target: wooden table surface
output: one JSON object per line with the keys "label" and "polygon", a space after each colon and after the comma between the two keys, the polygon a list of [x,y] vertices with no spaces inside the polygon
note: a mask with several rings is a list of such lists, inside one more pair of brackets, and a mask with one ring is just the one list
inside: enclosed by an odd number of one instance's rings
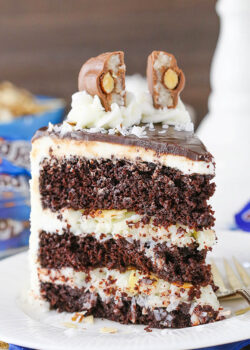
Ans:
{"label": "wooden table surface", "polygon": [[109,50],[124,49],[128,75],[136,72],[145,73],[147,55],[154,49],[161,49],[174,53],[186,75],[186,88],[182,95],[184,101],[190,104],[195,108],[199,120],[206,114],[209,91],[209,73],[211,60],[218,36],[219,23],[215,10],[215,0],[156,0],[152,1],[118,0],[24,0],[20,1],[12,0],[0,0],[0,80],[8,80],[25,87],[38,94],[45,94],[65,97],[68,103],[73,92],[77,90],[77,76],[82,63],[90,57]]}

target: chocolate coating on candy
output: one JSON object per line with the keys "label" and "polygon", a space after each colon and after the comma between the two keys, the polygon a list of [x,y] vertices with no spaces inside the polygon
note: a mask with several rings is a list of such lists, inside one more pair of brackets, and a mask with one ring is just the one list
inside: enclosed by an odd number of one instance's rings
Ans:
{"label": "chocolate coating on candy", "polygon": [[[93,96],[96,95],[100,98],[102,104],[106,111],[109,111],[112,103],[116,102],[120,105],[125,105],[125,75],[124,54],[121,50],[116,52],[110,52],[104,53],[96,57],[91,58],[85,63],[83,65],[80,71],[78,79],[78,85],[79,91],[85,90],[88,93]],[[118,61],[116,61],[114,56],[118,56]]]}
{"label": "chocolate coating on candy", "polygon": [[158,109],[166,107],[171,108],[175,108],[178,101],[178,97],[180,93],[183,89],[185,84],[185,78],[184,74],[181,69],[177,66],[177,62],[175,58],[172,54],[162,51],[154,51],[148,56],[147,71],[147,75],[148,87],[151,94],[153,98],[154,107]]}

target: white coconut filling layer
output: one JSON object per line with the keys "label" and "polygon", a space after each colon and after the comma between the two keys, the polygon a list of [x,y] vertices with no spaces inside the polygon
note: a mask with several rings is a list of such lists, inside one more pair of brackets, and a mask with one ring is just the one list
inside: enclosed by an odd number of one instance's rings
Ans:
{"label": "white coconut filling layer", "polygon": [[[40,282],[57,284],[62,285],[66,285],[72,288],[85,288],[85,292],[97,293],[103,301],[107,301],[113,297],[118,303],[122,296],[134,297],[137,304],[143,307],[153,309],[159,307],[164,307],[169,312],[177,308],[180,303],[186,303],[190,304],[189,296],[189,292],[193,285],[186,283],[179,285],[174,283],[170,283],[151,275],[142,274],[138,271],[133,269],[122,273],[117,270],[109,270],[106,268],[98,268],[93,270],[88,273],[74,271],[72,268],[64,268],[60,270],[50,269],[38,268],[38,277]],[[197,305],[210,305],[214,310],[218,310],[219,304],[216,296],[211,286],[209,285],[200,288],[201,294],[199,298],[195,298],[191,301],[192,309]]]}
{"label": "white coconut filling layer", "polygon": [[[90,235],[100,241],[105,241],[109,239],[115,239],[124,238],[128,241],[138,240],[143,244],[150,241],[151,252],[156,243],[166,243],[168,247],[175,246],[180,247],[184,247],[196,242],[199,245],[198,250],[210,248],[215,244],[216,237],[214,231],[210,229],[205,229],[202,231],[196,231],[185,226],[181,225],[172,225],[167,228],[153,225],[153,217],[148,225],[141,222],[143,216],[131,211],[123,210],[100,210],[94,211],[87,215],[81,210],[63,209],[55,213],[48,209],[43,210],[41,205],[37,205],[32,218],[36,223],[37,231],[43,230],[49,233],[63,234],[68,227],[73,235],[82,237]],[[60,219],[57,218],[60,214]]]}
{"label": "white coconut filling layer", "polygon": [[194,173],[207,175],[214,174],[214,165],[212,162],[198,161],[194,161],[183,156],[168,154],[161,154],[160,156],[153,150],[144,148],[139,146],[123,145],[113,143],[93,141],[54,138],[47,136],[36,139],[33,142],[31,157],[32,176],[38,175],[40,170],[40,162],[45,158],[50,158],[52,153],[57,159],[69,159],[73,157],[80,157],[88,159],[106,159],[123,160],[123,159],[134,162],[138,162],[138,159],[143,162],[149,162],[158,164],[179,170],[184,174],[190,175]]}

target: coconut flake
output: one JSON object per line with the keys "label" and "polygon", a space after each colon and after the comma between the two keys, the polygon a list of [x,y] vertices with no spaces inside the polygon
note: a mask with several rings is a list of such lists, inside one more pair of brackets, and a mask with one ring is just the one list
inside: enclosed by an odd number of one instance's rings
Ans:
{"label": "coconut flake", "polygon": [[179,131],[183,131],[192,132],[194,131],[194,126],[192,122],[187,122],[189,123],[181,124],[177,124],[174,126],[175,130]]}
{"label": "coconut flake", "polygon": [[136,136],[140,138],[145,137],[146,137],[146,134],[145,127],[133,126],[131,130],[130,129],[130,134],[134,134]]}

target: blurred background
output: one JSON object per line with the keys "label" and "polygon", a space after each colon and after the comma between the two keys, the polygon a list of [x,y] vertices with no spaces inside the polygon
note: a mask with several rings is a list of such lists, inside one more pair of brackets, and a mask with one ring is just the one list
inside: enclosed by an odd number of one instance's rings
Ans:
{"label": "blurred background", "polygon": [[183,101],[194,107],[198,123],[205,115],[207,111],[207,101],[210,89],[209,84],[209,75],[211,59],[215,48],[219,29],[219,21],[215,11],[215,0],[209,0],[148,0],[140,1],[128,0],[124,1],[114,0],[74,0],[70,1],[52,0],[0,0],[0,80],[8,80],[31,91],[32,93],[63,97],[69,105],[72,93],[77,90],[77,77],[82,63],[90,57],[109,50],[125,50],[128,75],[138,72],[145,75],[146,59],[149,53],[155,49],[165,50],[174,53],[180,66],[184,70],[186,77],[186,87],[182,95]]}

